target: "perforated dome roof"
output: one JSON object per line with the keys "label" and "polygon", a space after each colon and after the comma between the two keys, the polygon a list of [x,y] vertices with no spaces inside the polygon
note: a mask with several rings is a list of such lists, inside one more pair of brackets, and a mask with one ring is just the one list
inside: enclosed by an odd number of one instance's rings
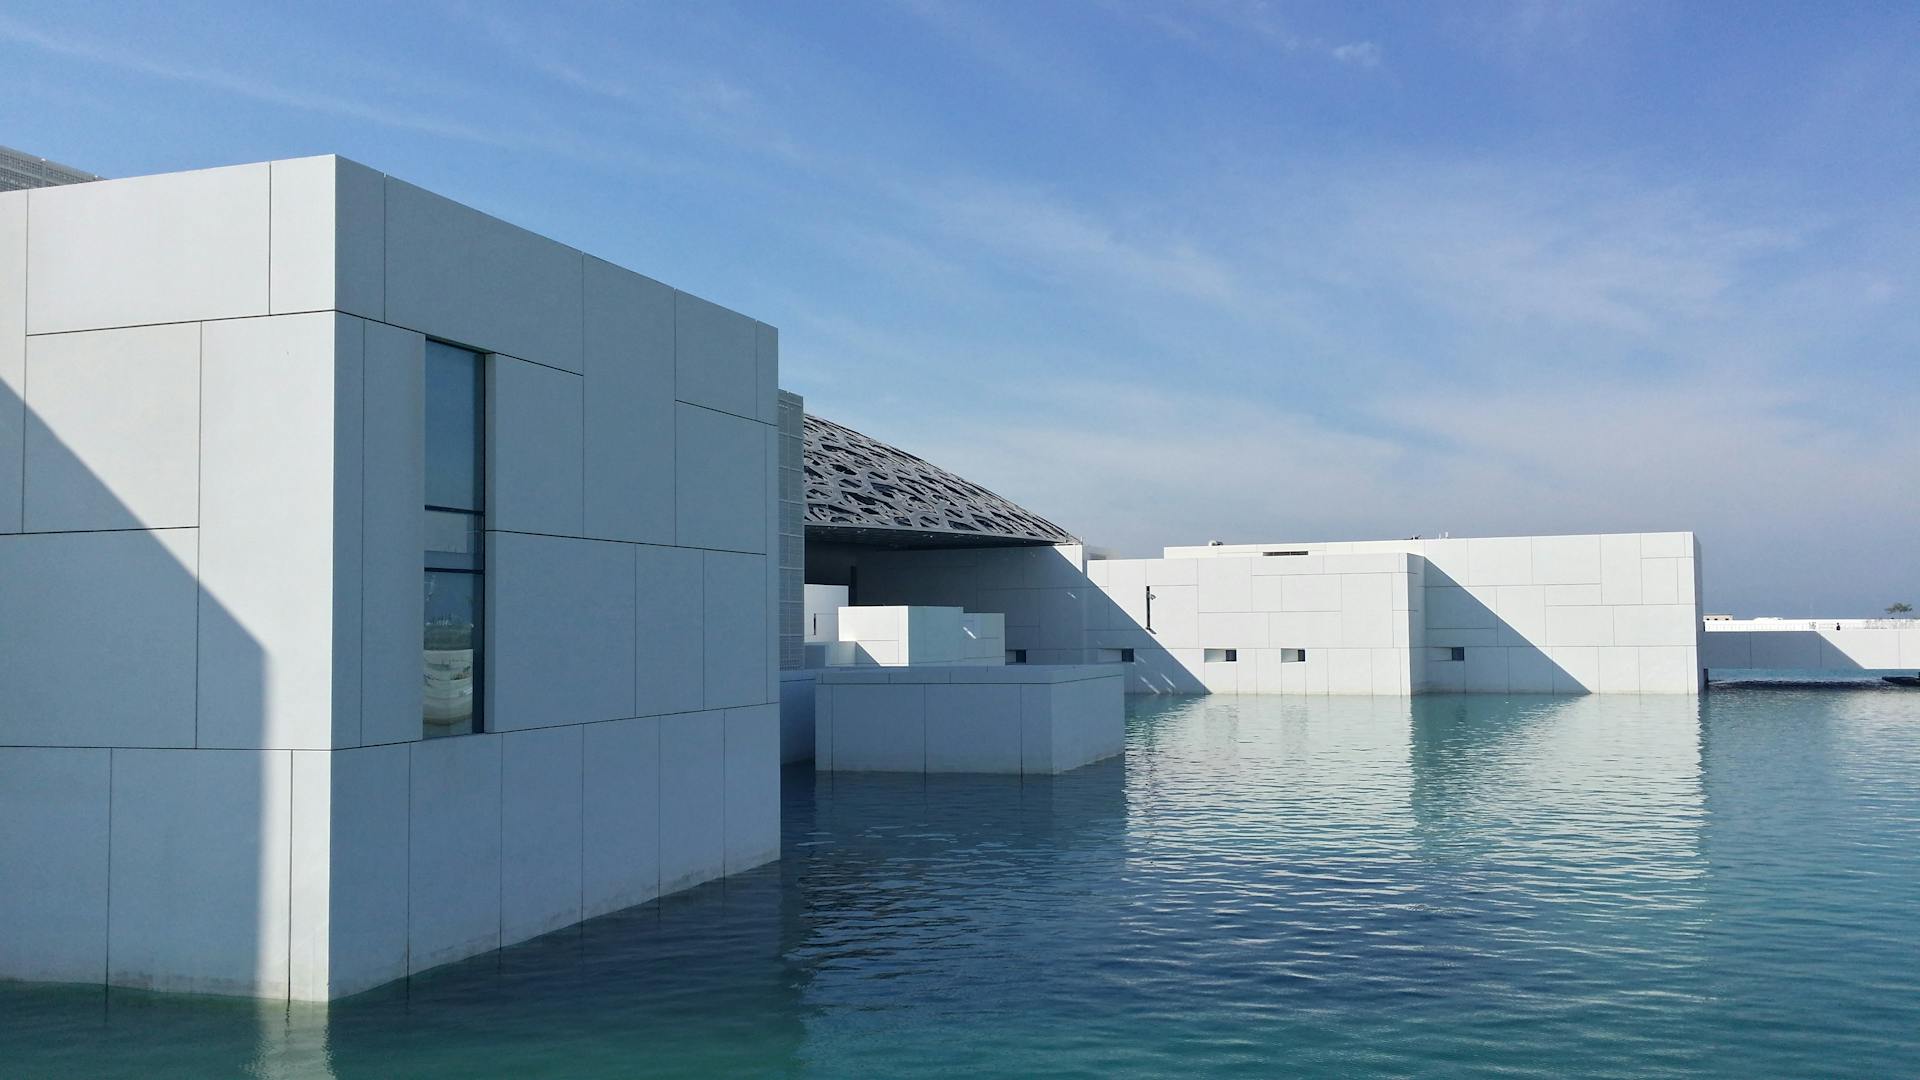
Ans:
{"label": "perforated dome roof", "polygon": [[982,487],[904,451],[833,422],[808,414],[805,419],[806,530],[810,538],[908,546],[958,546],[1077,543],[1067,531]]}

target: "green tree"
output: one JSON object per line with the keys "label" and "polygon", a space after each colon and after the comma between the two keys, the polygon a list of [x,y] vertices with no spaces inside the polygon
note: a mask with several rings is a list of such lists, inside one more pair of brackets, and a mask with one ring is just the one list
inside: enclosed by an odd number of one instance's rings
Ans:
{"label": "green tree", "polygon": [[1913,610],[1913,606],[1905,602],[1896,602],[1891,604],[1885,609],[1887,614],[1896,616],[1911,613]]}

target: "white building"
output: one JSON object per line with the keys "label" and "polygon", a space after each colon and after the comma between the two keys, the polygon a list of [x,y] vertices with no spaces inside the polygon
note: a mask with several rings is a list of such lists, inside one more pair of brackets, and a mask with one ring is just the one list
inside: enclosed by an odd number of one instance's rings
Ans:
{"label": "white building", "polygon": [[0,193],[0,836],[0,976],[300,999],[331,999],[776,858],[778,851],[776,336],[773,328],[345,160],[325,157]]}
{"label": "white building", "polygon": [[[1691,533],[1167,549],[1160,559],[1099,559],[1061,528],[919,458],[814,417],[778,388],[774,328],[342,159],[325,157],[0,193],[0,976],[308,1000],[333,999],[777,858],[780,760],[821,757],[820,768],[1060,772],[1121,750],[1120,691],[1402,695],[1429,691],[1693,693],[1700,687],[1699,553]],[[837,619],[832,647],[868,667],[806,675],[806,595],[913,610]]]}
{"label": "white building", "polygon": [[1129,692],[1401,695],[1427,692],[1696,694],[1702,686],[1699,545],[1690,532],[1167,547],[1160,558],[1111,558],[1095,553],[1061,527],[901,449],[811,415],[806,425],[806,619],[813,633],[885,657],[900,633],[850,631],[829,607],[836,602],[865,607],[953,608],[1002,615],[1008,662],[1034,664],[1123,663]]}
{"label": "white building", "polygon": [[870,549],[853,560],[861,604],[950,605],[1004,613],[1007,648],[1030,663],[1125,662],[1131,692],[1394,695],[1431,692],[1648,693],[1695,694],[1701,687],[1698,544],[1690,532],[1532,537],[1171,547],[1158,559],[1093,559],[1079,546],[938,550]]}

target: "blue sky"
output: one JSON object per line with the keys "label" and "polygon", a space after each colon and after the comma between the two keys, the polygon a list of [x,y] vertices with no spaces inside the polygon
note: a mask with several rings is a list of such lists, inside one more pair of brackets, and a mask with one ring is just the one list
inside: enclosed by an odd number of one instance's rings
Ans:
{"label": "blue sky", "polygon": [[722,5],[92,5],[16,0],[0,12],[0,142],[112,176],[331,152],[354,158],[780,326],[783,382],[819,413],[926,455],[1123,554],[1180,543],[1693,528],[1705,546],[1708,607],[1745,613],[1864,615],[1920,592],[1920,6],[1891,4],[1281,4],[1246,0]]}

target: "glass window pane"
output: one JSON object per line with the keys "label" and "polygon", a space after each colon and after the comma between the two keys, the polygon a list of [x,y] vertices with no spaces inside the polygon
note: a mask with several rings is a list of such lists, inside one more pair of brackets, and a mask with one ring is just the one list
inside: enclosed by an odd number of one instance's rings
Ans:
{"label": "glass window pane", "polygon": [[483,411],[480,354],[429,340],[426,346],[426,418],[426,499],[427,505],[478,511],[483,509],[482,456]]}
{"label": "glass window pane", "polygon": [[477,647],[481,641],[480,592],[482,578],[475,574],[429,571],[425,572],[424,679],[424,736],[429,737],[464,734],[479,731]]}
{"label": "glass window pane", "polygon": [[[429,565],[437,564],[434,555],[477,556],[480,552],[480,529],[483,518],[475,514],[434,510],[426,510],[425,515],[424,539]],[[462,568],[474,568],[458,562],[449,565]]]}

